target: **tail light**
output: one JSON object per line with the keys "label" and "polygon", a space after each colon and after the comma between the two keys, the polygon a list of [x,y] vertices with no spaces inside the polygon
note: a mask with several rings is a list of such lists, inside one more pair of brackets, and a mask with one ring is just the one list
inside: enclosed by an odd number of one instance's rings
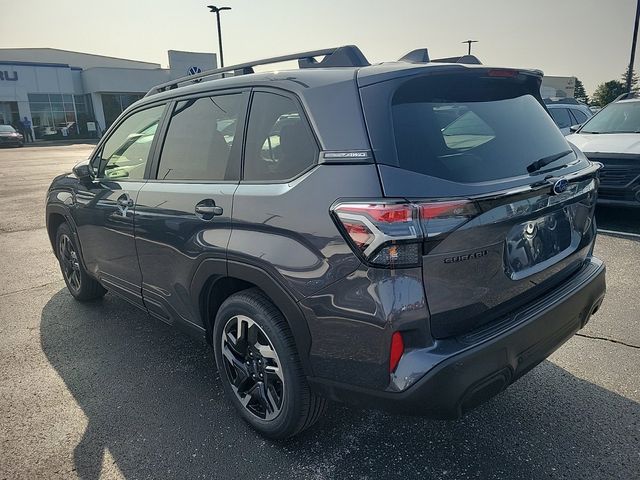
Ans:
{"label": "tail light", "polygon": [[332,208],[332,212],[343,234],[354,250],[366,263],[376,266],[391,268],[411,267],[420,265],[423,252],[423,245],[430,251],[446,234],[459,227],[478,214],[476,204],[467,200],[455,200],[451,201],[420,203],[395,202],[341,203]]}

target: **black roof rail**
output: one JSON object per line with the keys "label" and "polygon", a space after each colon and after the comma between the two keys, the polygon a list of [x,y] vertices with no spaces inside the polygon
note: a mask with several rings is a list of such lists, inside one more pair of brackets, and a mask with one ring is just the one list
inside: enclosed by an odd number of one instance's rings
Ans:
{"label": "black roof rail", "polygon": [[430,60],[427,48],[419,48],[421,49],[416,49],[409,52],[402,57],[398,60],[399,62],[414,63],[428,63]]}
{"label": "black roof rail", "polygon": [[370,64],[364,55],[357,46],[353,45],[337,47],[331,54],[327,55],[319,62],[314,58],[316,56],[305,56],[298,59],[299,68],[312,68],[335,67],[360,67],[369,66]]}
{"label": "black roof rail", "polygon": [[615,98],[614,102],[622,100],[626,100],[636,98],[638,98],[638,94],[635,92],[627,92],[620,95],[616,98]]}
{"label": "black roof rail", "polygon": [[[206,71],[193,75],[185,76],[153,87],[145,96],[151,95],[175,88],[187,82],[198,82],[208,77],[220,75],[229,72],[234,72],[234,76],[254,73],[253,67],[260,65],[266,65],[297,60],[300,68],[343,67],[358,67],[370,65],[358,47],[353,45],[346,46],[310,51],[263,59]],[[313,57],[325,57],[319,62]]]}
{"label": "black roof rail", "polygon": [[436,59],[431,60],[431,62],[442,63],[451,63],[474,64],[481,64],[479,59],[473,55],[464,55],[457,57],[451,57]]}

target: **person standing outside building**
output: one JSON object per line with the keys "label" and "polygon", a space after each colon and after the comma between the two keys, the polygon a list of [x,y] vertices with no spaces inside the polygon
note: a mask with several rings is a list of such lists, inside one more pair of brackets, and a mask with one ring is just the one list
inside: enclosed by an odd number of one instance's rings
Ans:
{"label": "person standing outside building", "polygon": [[32,130],[32,124],[30,120],[25,116],[22,122],[23,129],[24,131],[25,143],[30,142],[34,142],[34,140]]}

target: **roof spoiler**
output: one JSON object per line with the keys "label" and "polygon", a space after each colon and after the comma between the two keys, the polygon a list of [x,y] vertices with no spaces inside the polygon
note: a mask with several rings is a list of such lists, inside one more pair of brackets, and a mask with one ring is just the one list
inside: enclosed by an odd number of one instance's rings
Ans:
{"label": "roof spoiler", "polygon": [[[358,47],[351,45],[320,50],[310,51],[263,59],[211,70],[192,75],[185,76],[153,87],[146,96],[177,88],[182,84],[201,81],[209,77],[217,77],[227,72],[233,72],[234,76],[254,73],[254,67],[260,65],[267,65],[289,61],[298,60],[299,68],[346,67],[360,67],[370,65]],[[319,63],[314,57],[324,57]]]}

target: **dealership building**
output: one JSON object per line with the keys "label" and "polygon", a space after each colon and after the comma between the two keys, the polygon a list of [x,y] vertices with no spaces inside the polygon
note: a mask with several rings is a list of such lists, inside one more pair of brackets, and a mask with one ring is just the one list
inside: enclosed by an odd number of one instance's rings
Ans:
{"label": "dealership building", "polygon": [[152,86],[183,76],[217,67],[216,54],[176,51],[168,51],[169,68],[162,68],[160,64],[47,48],[0,49],[0,124],[11,124],[15,126],[25,117],[31,120],[35,139],[53,139],[68,136],[95,137],[111,125],[122,111],[145,94]]}

